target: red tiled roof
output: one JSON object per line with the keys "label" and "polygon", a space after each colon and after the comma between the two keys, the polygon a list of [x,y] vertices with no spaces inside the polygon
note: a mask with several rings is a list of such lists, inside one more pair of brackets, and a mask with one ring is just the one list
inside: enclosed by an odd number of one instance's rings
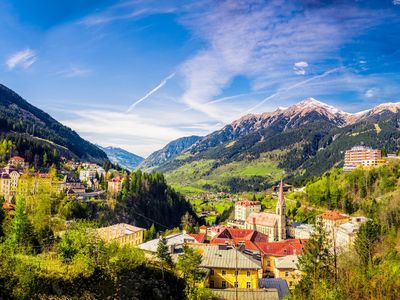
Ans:
{"label": "red tiled roof", "polygon": [[255,244],[255,243],[260,242],[268,242],[268,236],[259,232],[249,229],[245,229],[227,228],[220,233],[209,242],[212,244],[224,244],[227,242],[233,242],[234,244],[245,243],[245,248],[249,250],[259,250]]}
{"label": "red tiled roof", "polygon": [[262,204],[258,201],[254,201],[244,200],[243,201],[239,201],[235,203],[235,205],[246,206],[251,206],[258,205]]}
{"label": "red tiled roof", "polygon": [[285,240],[276,242],[264,242],[256,243],[257,247],[258,247],[262,254],[266,255],[277,256],[297,255],[301,254],[304,248],[304,246],[307,240],[301,239],[287,239],[289,240]]}
{"label": "red tiled roof", "polygon": [[204,243],[206,239],[206,233],[197,233],[193,234],[188,234],[191,236],[196,239],[199,243]]}
{"label": "red tiled roof", "polygon": [[268,227],[273,227],[277,220],[278,215],[263,212],[257,213],[253,212],[251,213],[250,213],[246,220],[247,223],[250,224],[254,225],[255,224]]}
{"label": "red tiled roof", "polygon": [[19,156],[14,156],[10,158],[10,160],[19,161],[24,161],[24,158],[23,158]]}
{"label": "red tiled roof", "polygon": [[15,209],[15,205],[7,202],[4,202],[2,206],[4,210],[5,209],[13,210]]}
{"label": "red tiled roof", "polygon": [[199,227],[201,228],[199,229],[207,229],[207,226],[203,225]]}
{"label": "red tiled roof", "polygon": [[336,211],[327,211],[322,214],[318,216],[324,219],[331,220],[335,221],[348,218],[348,216],[340,213]]}

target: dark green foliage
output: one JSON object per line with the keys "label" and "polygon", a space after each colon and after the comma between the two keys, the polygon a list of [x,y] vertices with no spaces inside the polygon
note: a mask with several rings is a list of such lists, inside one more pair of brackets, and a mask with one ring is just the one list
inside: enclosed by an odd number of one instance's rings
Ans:
{"label": "dark green foliage", "polygon": [[380,225],[370,220],[365,223],[361,226],[356,238],[354,245],[356,251],[362,264],[366,268],[372,261],[377,242],[379,238],[381,231]]}
{"label": "dark green foliage", "polygon": [[[30,104],[8,88],[0,84],[0,131],[4,137],[12,140],[15,145],[15,151],[20,155],[25,157],[28,161],[39,165],[56,162],[58,154],[68,157],[75,157],[96,162],[103,162],[107,160],[106,154],[94,145],[84,140],[74,131],[58,122],[46,113]],[[43,159],[47,156],[46,160],[43,164]],[[57,150],[57,154],[52,150]]]}
{"label": "dark green foliage", "polygon": [[187,212],[195,218],[195,215],[189,202],[186,201],[184,197],[177,193],[168,186],[162,174],[160,173],[147,174],[139,170],[126,176],[121,194],[114,210],[115,216],[113,220],[119,222],[133,223],[139,226],[149,228],[153,223],[158,230],[172,228],[180,225],[182,216]]}
{"label": "dark green foliage", "polygon": [[148,241],[156,238],[157,232],[156,234],[156,229],[154,224],[153,223],[149,229],[145,231],[144,236],[144,241]]}
{"label": "dark green foliage", "polygon": [[165,237],[163,236],[162,235],[159,239],[156,256],[161,262],[163,264],[169,267],[173,266],[173,262],[167,245],[167,241]]}

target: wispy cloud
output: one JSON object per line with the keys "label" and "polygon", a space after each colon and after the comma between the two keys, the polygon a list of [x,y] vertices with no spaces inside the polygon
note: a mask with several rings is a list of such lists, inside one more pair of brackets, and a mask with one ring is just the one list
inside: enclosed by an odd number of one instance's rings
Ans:
{"label": "wispy cloud", "polygon": [[17,52],[9,56],[6,61],[6,64],[10,70],[11,70],[17,67],[20,67],[24,69],[28,69],[37,59],[37,57],[36,53],[32,50],[28,48],[27,49],[20,51]]}
{"label": "wispy cloud", "polygon": [[142,102],[148,98],[153,94],[163,87],[167,82],[169,80],[175,76],[175,73],[172,73],[165,78],[154,88],[147,93],[141,98],[135,102],[128,108],[127,112],[131,112],[138,104]]}
{"label": "wispy cloud", "polygon": [[400,5],[400,0],[393,0],[392,4],[393,3],[395,5]]}
{"label": "wispy cloud", "polygon": [[92,73],[92,70],[88,68],[80,67],[76,66],[72,66],[64,70],[58,72],[55,74],[68,78],[83,77],[88,75]]}
{"label": "wispy cloud", "polygon": [[[227,105],[220,106],[223,101],[214,101],[231,83],[236,76],[244,76],[250,81],[253,91],[265,89],[277,90],[287,82],[293,81],[296,72],[302,75],[306,74],[307,61],[317,61],[321,71],[321,62],[328,57],[333,57],[342,44],[354,35],[359,33],[365,28],[376,21],[373,12],[366,10],[338,6],[302,7],[299,2],[289,2],[281,0],[275,0],[267,3],[254,1],[221,1],[209,8],[204,9],[204,13],[189,14],[182,19],[182,23],[191,29],[196,36],[204,40],[206,46],[191,58],[182,64],[181,71],[184,78],[184,86],[185,90],[182,96],[183,101],[191,108],[202,112],[213,119],[224,121],[232,117],[226,111]],[[299,62],[293,73],[293,62]],[[335,67],[331,64],[328,68]]]}
{"label": "wispy cloud", "polygon": [[296,62],[293,67],[294,73],[298,75],[305,75],[306,73],[306,68],[309,66],[307,62],[303,61],[298,61],[300,62]]}

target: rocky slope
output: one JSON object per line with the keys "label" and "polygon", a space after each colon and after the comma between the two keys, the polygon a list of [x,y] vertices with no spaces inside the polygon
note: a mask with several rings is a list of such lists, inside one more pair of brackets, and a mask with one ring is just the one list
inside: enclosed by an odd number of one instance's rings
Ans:
{"label": "rocky slope", "polygon": [[98,145],[98,147],[106,153],[111,162],[129,170],[133,170],[137,168],[137,166],[145,159],[142,157],[137,155],[120,148],[108,146],[109,147],[102,147]]}

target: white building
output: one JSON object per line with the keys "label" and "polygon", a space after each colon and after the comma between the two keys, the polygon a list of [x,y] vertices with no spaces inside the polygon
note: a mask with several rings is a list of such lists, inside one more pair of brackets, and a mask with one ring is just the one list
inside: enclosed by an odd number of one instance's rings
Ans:
{"label": "white building", "polygon": [[[176,234],[169,235],[165,237],[167,241],[167,245],[171,254],[180,253],[183,251],[182,246],[187,243],[198,243],[196,239],[188,234],[184,233],[174,233]],[[147,242],[138,245],[139,248],[145,251],[156,253],[158,247],[159,239],[154,239]]]}
{"label": "white building", "polygon": [[353,244],[359,230],[362,224],[368,221],[368,218],[364,217],[352,217],[350,221],[350,222],[345,223],[337,227],[335,231],[335,238],[337,250],[342,251],[351,248]]}
{"label": "white building", "polygon": [[245,221],[249,215],[253,212],[257,213],[261,211],[261,203],[258,201],[253,201],[245,200],[243,201],[239,201],[235,203],[235,220],[241,221]]}

